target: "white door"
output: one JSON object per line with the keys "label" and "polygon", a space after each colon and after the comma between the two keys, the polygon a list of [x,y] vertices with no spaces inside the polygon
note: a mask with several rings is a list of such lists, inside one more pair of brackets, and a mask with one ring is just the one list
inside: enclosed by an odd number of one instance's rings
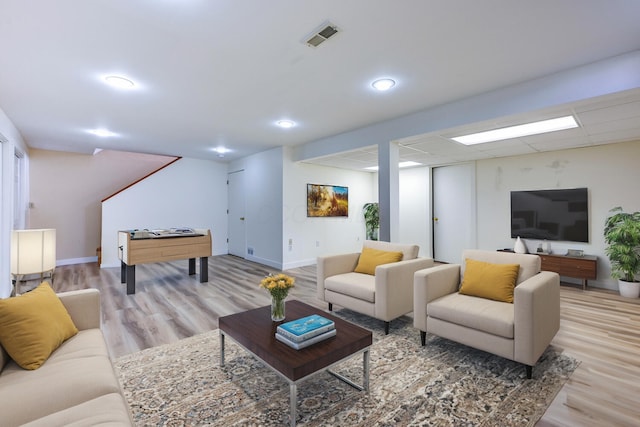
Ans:
{"label": "white door", "polygon": [[476,240],[475,219],[476,215],[475,190],[475,168],[473,164],[462,164],[449,166],[433,168],[432,176],[433,190],[433,239],[434,259],[441,262],[452,263],[460,263],[462,251],[468,248],[476,248]]}
{"label": "white door", "polygon": [[245,211],[245,197],[244,170],[228,173],[228,252],[230,254],[244,258],[246,253]]}

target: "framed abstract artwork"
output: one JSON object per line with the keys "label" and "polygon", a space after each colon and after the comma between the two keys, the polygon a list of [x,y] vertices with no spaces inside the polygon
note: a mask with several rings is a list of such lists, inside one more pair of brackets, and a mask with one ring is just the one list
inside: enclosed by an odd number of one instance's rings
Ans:
{"label": "framed abstract artwork", "polygon": [[342,186],[327,185],[311,184],[307,184],[307,217],[348,217],[348,187]]}

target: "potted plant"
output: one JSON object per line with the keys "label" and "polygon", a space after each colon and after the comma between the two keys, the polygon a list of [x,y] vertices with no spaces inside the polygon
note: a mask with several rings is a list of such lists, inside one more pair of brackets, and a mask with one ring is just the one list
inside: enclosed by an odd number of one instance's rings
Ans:
{"label": "potted plant", "polygon": [[621,207],[611,209],[611,216],[607,219],[604,230],[604,235],[607,246],[605,252],[611,262],[611,277],[618,279],[620,294],[623,296],[637,298],[640,294],[640,283],[635,279],[640,270],[640,212],[628,213],[623,211]]}
{"label": "potted plant", "polygon": [[379,207],[378,203],[373,202],[371,203],[366,203],[363,208],[366,230],[366,238],[369,240],[378,240],[379,218]]}

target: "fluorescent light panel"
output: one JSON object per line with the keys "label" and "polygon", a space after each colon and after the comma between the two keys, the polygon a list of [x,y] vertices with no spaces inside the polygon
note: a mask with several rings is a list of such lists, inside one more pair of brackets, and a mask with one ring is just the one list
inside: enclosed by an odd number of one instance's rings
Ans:
{"label": "fluorescent light panel", "polygon": [[[400,162],[398,165],[399,168],[403,168],[422,165],[422,164],[417,162],[411,161],[406,161],[404,162]],[[373,166],[371,167],[367,167],[363,169],[368,170],[377,171],[379,168],[379,166]]]}
{"label": "fluorescent light panel", "polygon": [[545,133],[579,127],[574,117],[571,115],[563,117],[535,122],[471,134],[451,138],[452,140],[467,145],[471,145],[497,141]]}

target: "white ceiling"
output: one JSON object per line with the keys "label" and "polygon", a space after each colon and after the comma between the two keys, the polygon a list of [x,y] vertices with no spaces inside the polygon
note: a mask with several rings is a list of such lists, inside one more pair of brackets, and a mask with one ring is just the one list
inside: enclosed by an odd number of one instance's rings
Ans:
{"label": "white ceiling", "polygon": [[[228,161],[278,146],[297,146],[374,124],[640,49],[640,2],[635,0],[543,0],[523,2],[508,0],[403,0],[325,0],[317,3],[294,0],[55,0],[0,0],[0,106],[33,148],[90,153],[99,148]],[[640,92],[636,90],[519,115],[401,139],[401,158],[433,165],[476,159],[640,139]],[[575,114],[582,128],[467,148],[452,142],[446,137],[567,112]],[[353,169],[377,163],[375,147],[312,161]],[[305,37],[328,20],[338,26],[339,33],[315,49],[304,45]],[[108,74],[121,74],[137,82],[134,91],[113,90],[100,80]],[[393,90],[376,94],[370,87],[371,80],[387,75],[399,82]],[[118,137],[100,138],[86,132],[99,126],[117,133]],[[284,131],[273,124],[284,117],[295,121],[298,125]],[[221,145],[233,150],[221,159],[210,149]]]}
{"label": "white ceiling", "polygon": [[[412,161],[421,165],[438,166],[483,159],[529,154],[540,152],[607,144],[640,139],[640,88],[612,95],[599,97],[561,107],[529,112],[521,115],[505,117],[488,122],[482,122],[415,136],[398,140],[400,162]],[[574,116],[580,127],[573,129],[488,143],[467,146],[453,141],[451,137],[533,121],[565,116],[570,114]],[[364,170],[378,164],[378,146],[372,145],[360,149],[312,159],[309,163],[355,170]]]}

